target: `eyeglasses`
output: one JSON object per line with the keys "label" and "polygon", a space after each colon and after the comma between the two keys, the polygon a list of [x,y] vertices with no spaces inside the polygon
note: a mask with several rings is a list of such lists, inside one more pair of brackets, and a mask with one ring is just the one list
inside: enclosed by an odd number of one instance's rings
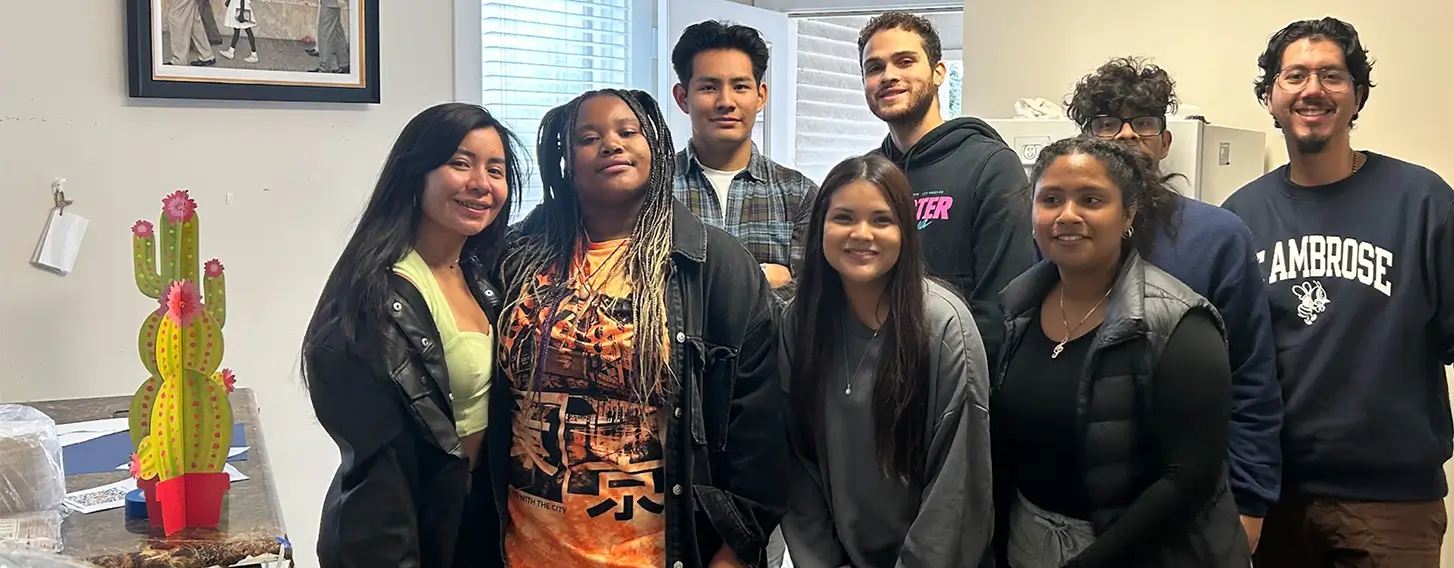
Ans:
{"label": "eyeglasses", "polygon": [[1305,89],[1313,75],[1317,77],[1323,90],[1335,93],[1345,92],[1352,84],[1351,78],[1346,70],[1339,68],[1331,68],[1309,69],[1299,67],[1285,68],[1278,73],[1276,83],[1280,89],[1290,93],[1297,93]]}
{"label": "eyeglasses", "polygon": [[1166,124],[1164,116],[1156,115],[1144,115],[1128,118],[1124,118],[1117,116],[1103,115],[1091,118],[1084,126],[1084,131],[1099,138],[1115,138],[1122,130],[1124,125],[1129,123],[1134,133],[1142,137],[1158,136],[1165,131]]}

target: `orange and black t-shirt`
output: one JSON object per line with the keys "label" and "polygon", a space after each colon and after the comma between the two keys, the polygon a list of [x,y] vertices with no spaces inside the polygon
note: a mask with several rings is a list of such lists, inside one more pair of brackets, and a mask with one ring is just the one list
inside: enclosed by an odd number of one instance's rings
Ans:
{"label": "orange and black t-shirt", "polygon": [[[660,566],[664,557],[663,455],[656,400],[640,404],[633,355],[633,328],[629,282],[624,278],[626,240],[581,245],[564,282],[556,282],[540,274],[522,290],[527,300],[505,317],[500,334],[502,363],[516,403],[507,483],[511,524],[506,537],[506,552],[510,567],[632,567]],[[542,346],[542,330],[550,329]]]}

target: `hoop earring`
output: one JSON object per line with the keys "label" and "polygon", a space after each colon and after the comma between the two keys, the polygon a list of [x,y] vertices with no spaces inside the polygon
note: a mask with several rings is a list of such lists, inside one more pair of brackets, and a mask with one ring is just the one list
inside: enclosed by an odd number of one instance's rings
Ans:
{"label": "hoop earring", "polygon": [[1130,227],[1123,233],[1123,237],[1127,239],[1131,238],[1135,233],[1134,227]]}

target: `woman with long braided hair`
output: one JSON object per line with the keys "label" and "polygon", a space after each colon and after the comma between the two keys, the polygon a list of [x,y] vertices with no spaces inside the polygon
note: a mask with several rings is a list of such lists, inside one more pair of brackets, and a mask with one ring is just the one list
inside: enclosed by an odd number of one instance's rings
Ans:
{"label": "woman with long braided hair", "polygon": [[548,112],[542,123],[537,150],[544,188],[543,202],[511,234],[500,272],[506,298],[501,333],[501,362],[510,390],[498,389],[492,404],[498,420],[513,422],[513,434],[490,447],[510,449],[494,456],[504,487],[498,489],[506,560],[509,566],[762,566],[767,539],[782,516],[787,455],[782,420],[783,397],[776,358],[777,322],[768,284],[752,257],[728,233],[706,226],[672,198],[673,144],[657,103],[645,91],[592,91]]}

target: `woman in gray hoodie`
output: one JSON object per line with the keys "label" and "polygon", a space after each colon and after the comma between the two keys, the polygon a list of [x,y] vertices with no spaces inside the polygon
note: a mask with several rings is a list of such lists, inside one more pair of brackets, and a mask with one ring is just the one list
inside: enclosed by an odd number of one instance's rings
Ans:
{"label": "woman in gray hoodie", "polygon": [[814,202],[795,300],[787,307],[780,354],[792,408],[788,431],[793,450],[788,510],[781,527],[795,568],[855,566],[862,568],[920,567],[953,568],[977,565],[989,544],[993,522],[989,451],[987,356],[972,316],[964,301],[947,287],[926,278],[920,252],[911,191],[904,175],[885,157],[870,155],[848,159],[831,170]]}

